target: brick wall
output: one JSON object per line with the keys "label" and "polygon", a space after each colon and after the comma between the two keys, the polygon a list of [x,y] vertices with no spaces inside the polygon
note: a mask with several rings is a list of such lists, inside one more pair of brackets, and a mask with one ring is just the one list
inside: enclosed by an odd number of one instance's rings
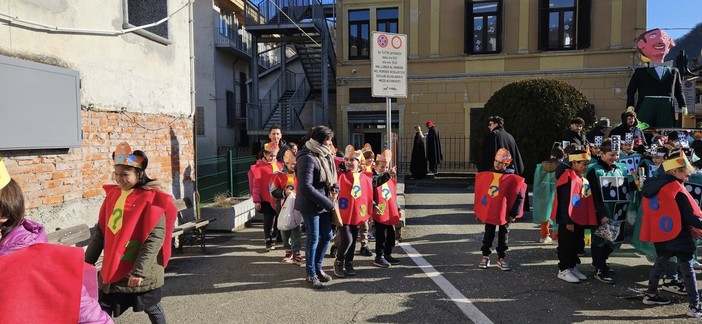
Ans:
{"label": "brick wall", "polygon": [[0,152],[12,177],[20,184],[23,190],[28,211],[27,216],[45,223],[48,229],[70,226],[81,223],[94,224],[97,219],[97,211],[104,195],[102,188],[103,183],[111,183],[112,164],[111,155],[118,143],[126,141],[131,145],[132,149],[144,151],[150,160],[146,172],[150,178],[164,181],[166,191],[181,199],[194,169],[193,122],[192,118],[162,114],[148,114],[91,110],[82,110],[83,147],[64,150],[5,151]]}

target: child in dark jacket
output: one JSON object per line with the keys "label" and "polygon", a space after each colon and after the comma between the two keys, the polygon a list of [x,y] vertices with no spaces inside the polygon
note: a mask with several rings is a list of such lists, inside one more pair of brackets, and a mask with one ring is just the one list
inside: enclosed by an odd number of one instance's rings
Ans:
{"label": "child in dark jacket", "polygon": [[665,174],[646,180],[643,187],[643,215],[640,239],[647,242],[653,242],[656,250],[657,259],[650,273],[648,290],[643,298],[643,303],[647,305],[664,305],[670,303],[669,299],[660,296],[657,292],[660,278],[667,268],[672,256],[677,257],[679,271],[683,277],[687,292],[689,307],[686,315],[696,318],[702,317],[695,273],[693,267],[693,254],[696,250],[695,237],[699,237],[702,226],[702,212],[683,185],[689,178],[694,169],[682,151],[671,153],[663,165]]}
{"label": "child in dark jacket", "polygon": [[385,268],[400,263],[400,261],[392,256],[392,251],[395,245],[395,225],[399,224],[400,214],[396,198],[397,194],[396,189],[396,167],[389,167],[392,158],[392,154],[390,150],[386,150],[376,157],[376,166],[373,172],[372,182],[374,191],[374,208],[373,217],[375,225],[375,231],[376,243],[375,248],[376,256],[374,261],[374,265]]}

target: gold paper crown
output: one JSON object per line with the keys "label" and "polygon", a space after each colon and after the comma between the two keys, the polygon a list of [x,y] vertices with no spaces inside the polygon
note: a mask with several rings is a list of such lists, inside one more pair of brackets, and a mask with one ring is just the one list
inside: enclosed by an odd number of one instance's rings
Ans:
{"label": "gold paper crown", "polygon": [[683,167],[691,167],[691,165],[684,152],[685,151],[680,150],[680,156],[667,160],[663,162],[664,171],[668,171]]}
{"label": "gold paper crown", "polygon": [[297,162],[296,161],[296,158],[292,151],[290,150],[286,150],[284,156],[284,163],[288,164]]}
{"label": "gold paper crown", "polygon": [[0,158],[0,189],[4,188],[9,182],[10,182],[11,178],[8,171],[7,171],[6,167],[2,158]]}
{"label": "gold paper crown", "polygon": [[372,152],[372,147],[369,143],[365,143],[362,149],[361,150],[362,153],[369,152],[369,151]]}
{"label": "gold paper crown", "polygon": [[591,159],[590,151],[589,150],[589,146],[588,146],[585,151],[584,153],[573,154],[569,154],[568,158],[569,162],[580,161],[590,161]]}
{"label": "gold paper crown", "polygon": [[127,142],[121,142],[117,147],[114,153],[114,157],[113,157],[115,165],[124,165],[143,169],[143,165],[144,159],[142,156],[138,156],[134,155],[132,150],[130,146]]}
{"label": "gold paper crown", "polygon": [[355,150],[355,148],[351,145],[347,145],[344,156],[347,158],[350,158],[355,159],[360,161],[358,162],[364,162],[365,160],[361,151],[362,150]]}
{"label": "gold paper crown", "polygon": [[264,144],[264,150],[268,152],[275,153],[276,153],[279,151],[279,147],[274,143],[273,142],[269,142],[269,143]]}
{"label": "gold paper crown", "polygon": [[495,159],[498,163],[499,162],[509,165],[512,161],[512,157],[510,153],[507,149],[503,148],[501,148],[496,152]]}
{"label": "gold paper crown", "polygon": [[382,153],[377,155],[376,159],[376,163],[389,163],[392,159],[392,152],[388,149],[387,149],[382,152]]}

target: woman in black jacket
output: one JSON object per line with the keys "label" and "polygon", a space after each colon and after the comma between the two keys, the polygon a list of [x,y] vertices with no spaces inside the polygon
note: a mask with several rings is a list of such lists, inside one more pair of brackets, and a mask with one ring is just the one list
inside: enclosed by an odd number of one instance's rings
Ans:
{"label": "woman in black jacket", "polygon": [[415,128],[416,133],[414,138],[410,166],[410,171],[413,178],[418,179],[423,178],[427,173],[427,164],[426,151],[425,147],[424,138],[421,127],[417,124]]}

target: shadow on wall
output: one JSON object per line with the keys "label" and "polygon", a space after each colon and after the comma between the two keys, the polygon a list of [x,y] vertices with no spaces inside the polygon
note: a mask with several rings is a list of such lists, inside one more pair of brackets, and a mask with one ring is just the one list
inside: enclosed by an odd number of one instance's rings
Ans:
{"label": "shadow on wall", "polygon": [[170,136],[171,152],[171,158],[172,188],[173,197],[176,199],[182,199],[180,183],[180,149],[178,139],[172,127],[171,127],[169,131]]}

